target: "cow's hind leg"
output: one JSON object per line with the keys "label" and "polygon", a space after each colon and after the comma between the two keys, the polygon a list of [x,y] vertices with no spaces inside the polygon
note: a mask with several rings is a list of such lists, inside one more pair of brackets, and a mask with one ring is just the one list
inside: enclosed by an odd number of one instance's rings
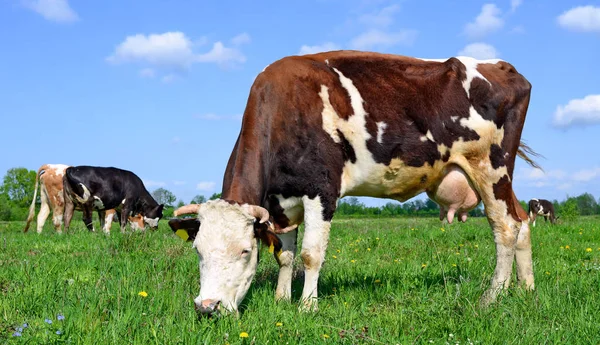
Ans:
{"label": "cow's hind leg", "polygon": [[[482,197],[486,211],[487,217],[492,229],[496,246],[496,265],[489,289],[483,295],[481,299],[482,306],[486,306],[495,301],[501,289],[509,287],[514,259],[517,254],[517,263],[523,279],[527,276],[531,276],[531,284],[533,284],[533,275],[528,273],[529,269],[527,267],[531,265],[531,251],[526,214],[514,196],[511,184],[508,180],[506,175],[496,183],[483,190]],[[526,233],[520,234],[521,229],[526,229]],[[517,250],[517,242],[522,247]]]}
{"label": "cow's hind leg", "polygon": [[95,232],[93,225],[92,211],[93,211],[92,207],[88,205],[83,205],[83,219],[84,223],[88,229],[90,231]]}
{"label": "cow's hind leg", "polygon": [[318,281],[320,270],[325,258],[325,254],[328,242],[331,223],[331,217],[334,211],[328,212],[324,212],[325,205],[330,206],[318,196],[313,199],[303,196],[305,230],[302,245],[301,255],[304,266],[305,274],[305,279],[302,296],[302,304],[301,309],[309,311],[311,310],[316,311],[318,308]]}
{"label": "cow's hind leg", "polygon": [[282,242],[282,251],[278,257],[279,267],[280,267],[277,286],[275,296],[276,300],[291,300],[291,288],[293,272],[293,267],[297,246],[297,229],[278,235],[278,236]]}

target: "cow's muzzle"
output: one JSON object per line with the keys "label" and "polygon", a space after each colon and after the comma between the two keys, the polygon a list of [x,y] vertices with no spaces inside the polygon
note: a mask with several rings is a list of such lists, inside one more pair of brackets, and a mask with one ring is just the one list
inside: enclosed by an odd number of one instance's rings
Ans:
{"label": "cow's muzzle", "polygon": [[196,311],[200,313],[201,315],[210,316],[217,312],[220,304],[220,301],[216,300],[206,299],[207,300],[202,300],[200,304],[195,303],[195,307]]}

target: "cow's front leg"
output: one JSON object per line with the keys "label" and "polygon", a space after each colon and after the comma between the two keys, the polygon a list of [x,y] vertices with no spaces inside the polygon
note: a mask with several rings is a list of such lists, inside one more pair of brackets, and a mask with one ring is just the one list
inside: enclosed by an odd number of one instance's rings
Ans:
{"label": "cow's front leg", "polygon": [[293,271],[293,267],[297,246],[297,229],[278,235],[278,236],[282,242],[282,251],[278,258],[279,268],[280,268],[275,296],[276,300],[291,300],[291,290]]}
{"label": "cow's front leg", "polygon": [[128,223],[128,216],[130,215],[131,211],[132,210],[131,205],[126,202],[122,207],[120,215],[120,229],[121,233],[125,233],[125,229]]}
{"label": "cow's front leg", "polygon": [[328,242],[331,224],[330,219],[324,219],[325,215],[324,208],[320,197],[318,196],[313,199],[307,197],[303,197],[304,211],[305,231],[302,246],[301,255],[304,266],[305,274],[305,279],[302,297],[302,310],[315,311],[318,309],[318,283],[319,273],[325,258],[325,254]]}
{"label": "cow's front leg", "polygon": [[93,226],[93,219],[92,217],[93,211],[92,207],[87,205],[83,205],[83,219],[84,223],[89,231],[95,232],[95,230]]}

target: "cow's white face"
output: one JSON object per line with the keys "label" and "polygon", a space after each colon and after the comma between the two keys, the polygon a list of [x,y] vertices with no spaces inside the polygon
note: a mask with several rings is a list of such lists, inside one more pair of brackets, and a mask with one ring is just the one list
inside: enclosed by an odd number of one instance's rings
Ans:
{"label": "cow's white face", "polygon": [[252,280],[256,272],[258,260],[258,246],[254,228],[255,216],[251,215],[244,206],[233,205],[221,200],[204,203],[199,212],[200,227],[193,244],[198,254],[200,275],[200,295],[194,300],[196,309],[206,314],[210,314],[217,310],[223,310],[235,312],[249,289]]}

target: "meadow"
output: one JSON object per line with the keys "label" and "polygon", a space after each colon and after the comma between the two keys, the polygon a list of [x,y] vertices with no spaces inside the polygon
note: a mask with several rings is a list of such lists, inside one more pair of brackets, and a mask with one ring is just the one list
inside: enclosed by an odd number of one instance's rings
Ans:
{"label": "meadow", "polygon": [[59,236],[47,225],[43,234],[22,233],[23,222],[0,222],[0,343],[15,344],[440,344],[600,344],[600,217],[590,216],[552,226],[542,221],[532,232],[536,291],[528,292],[514,286],[501,295],[498,302],[487,308],[478,307],[478,299],[488,285],[495,265],[492,234],[485,218],[470,218],[467,223],[445,224],[433,218],[334,218],[329,246],[319,285],[319,312],[301,313],[297,310],[303,282],[301,264],[297,257],[292,302],[273,302],[278,266],[267,249],[262,250],[258,271],[238,317],[197,318],[192,301],[199,292],[197,258],[191,246],[173,235],[164,220],[156,232],[120,234],[115,224],[112,235],[89,233],[78,218],[69,234]]}

